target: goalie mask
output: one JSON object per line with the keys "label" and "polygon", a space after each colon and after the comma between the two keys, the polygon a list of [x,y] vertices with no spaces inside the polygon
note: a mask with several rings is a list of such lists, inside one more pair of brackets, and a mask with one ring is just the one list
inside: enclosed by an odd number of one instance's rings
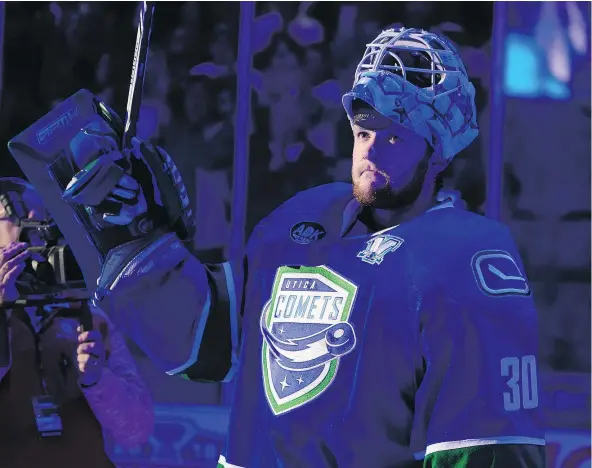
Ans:
{"label": "goalie mask", "polygon": [[381,114],[424,138],[438,156],[448,162],[471,143],[478,135],[476,115],[474,86],[470,83],[464,66],[454,46],[444,38],[422,30],[401,28],[385,30],[368,45],[364,55],[356,70],[352,90],[343,96],[342,102],[350,122],[354,121],[353,102],[361,99]]}

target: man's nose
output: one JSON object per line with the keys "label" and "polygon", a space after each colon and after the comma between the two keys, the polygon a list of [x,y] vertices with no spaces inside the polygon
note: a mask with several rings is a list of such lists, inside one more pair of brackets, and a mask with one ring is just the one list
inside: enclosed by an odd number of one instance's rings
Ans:
{"label": "man's nose", "polygon": [[377,153],[377,145],[378,147],[376,136],[371,136],[367,144],[365,158],[371,161],[374,161],[376,157]]}

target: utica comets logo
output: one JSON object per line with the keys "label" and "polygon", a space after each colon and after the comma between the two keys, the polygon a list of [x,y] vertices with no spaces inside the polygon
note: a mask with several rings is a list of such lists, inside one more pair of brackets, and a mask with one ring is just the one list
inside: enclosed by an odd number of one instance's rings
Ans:
{"label": "utica comets logo", "polygon": [[261,315],[260,327],[263,336],[262,363],[265,394],[271,409],[277,416],[310,402],[328,388],[336,376],[340,358],[352,351],[356,343],[355,330],[348,321],[355,301],[358,286],[325,266],[313,267],[280,267],[276,274],[272,294]]}

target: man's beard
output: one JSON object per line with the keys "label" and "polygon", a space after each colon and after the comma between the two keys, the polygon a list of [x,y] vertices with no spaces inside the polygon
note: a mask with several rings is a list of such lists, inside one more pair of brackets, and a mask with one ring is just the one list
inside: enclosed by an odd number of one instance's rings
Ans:
{"label": "man's beard", "polygon": [[382,187],[376,190],[363,190],[356,181],[353,185],[353,194],[356,199],[361,205],[381,209],[395,210],[411,206],[418,198],[424,186],[426,174],[428,169],[429,157],[425,157],[418,165],[411,181],[401,189],[393,190],[390,184],[390,179],[386,174],[381,173],[386,179],[386,184]]}

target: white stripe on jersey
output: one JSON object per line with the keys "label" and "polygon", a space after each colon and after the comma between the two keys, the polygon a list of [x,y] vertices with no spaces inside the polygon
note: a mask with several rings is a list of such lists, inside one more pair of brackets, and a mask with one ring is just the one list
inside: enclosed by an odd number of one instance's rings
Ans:
{"label": "white stripe on jersey", "polygon": [[229,308],[231,332],[231,341],[232,345],[231,358],[231,368],[221,382],[227,382],[231,381],[238,367],[238,344],[239,340],[238,333],[238,314],[236,292],[231,265],[228,261],[222,264],[226,278],[228,299],[229,301]]}
{"label": "white stripe on jersey", "polygon": [[245,468],[238,465],[233,465],[235,464],[228,463],[223,455],[220,455],[218,462],[219,468],[220,466],[223,468]]}
{"label": "white stripe on jersey", "polygon": [[441,451],[480,446],[502,444],[511,444],[534,445],[545,445],[545,440],[543,439],[518,436],[502,436],[504,437],[475,439],[468,439],[464,440],[443,442],[430,445],[426,448],[425,455]]}
{"label": "white stripe on jersey", "polygon": [[210,311],[211,307],[211,299],[210,292],[208,291],[205,303],[200,316],[199,323],[196,330],[194,340],[188,360],[183,364],[178,367],[165,372],[170,375],[175,375],[180,373],[192,366],[197,360],[199,350]]}

